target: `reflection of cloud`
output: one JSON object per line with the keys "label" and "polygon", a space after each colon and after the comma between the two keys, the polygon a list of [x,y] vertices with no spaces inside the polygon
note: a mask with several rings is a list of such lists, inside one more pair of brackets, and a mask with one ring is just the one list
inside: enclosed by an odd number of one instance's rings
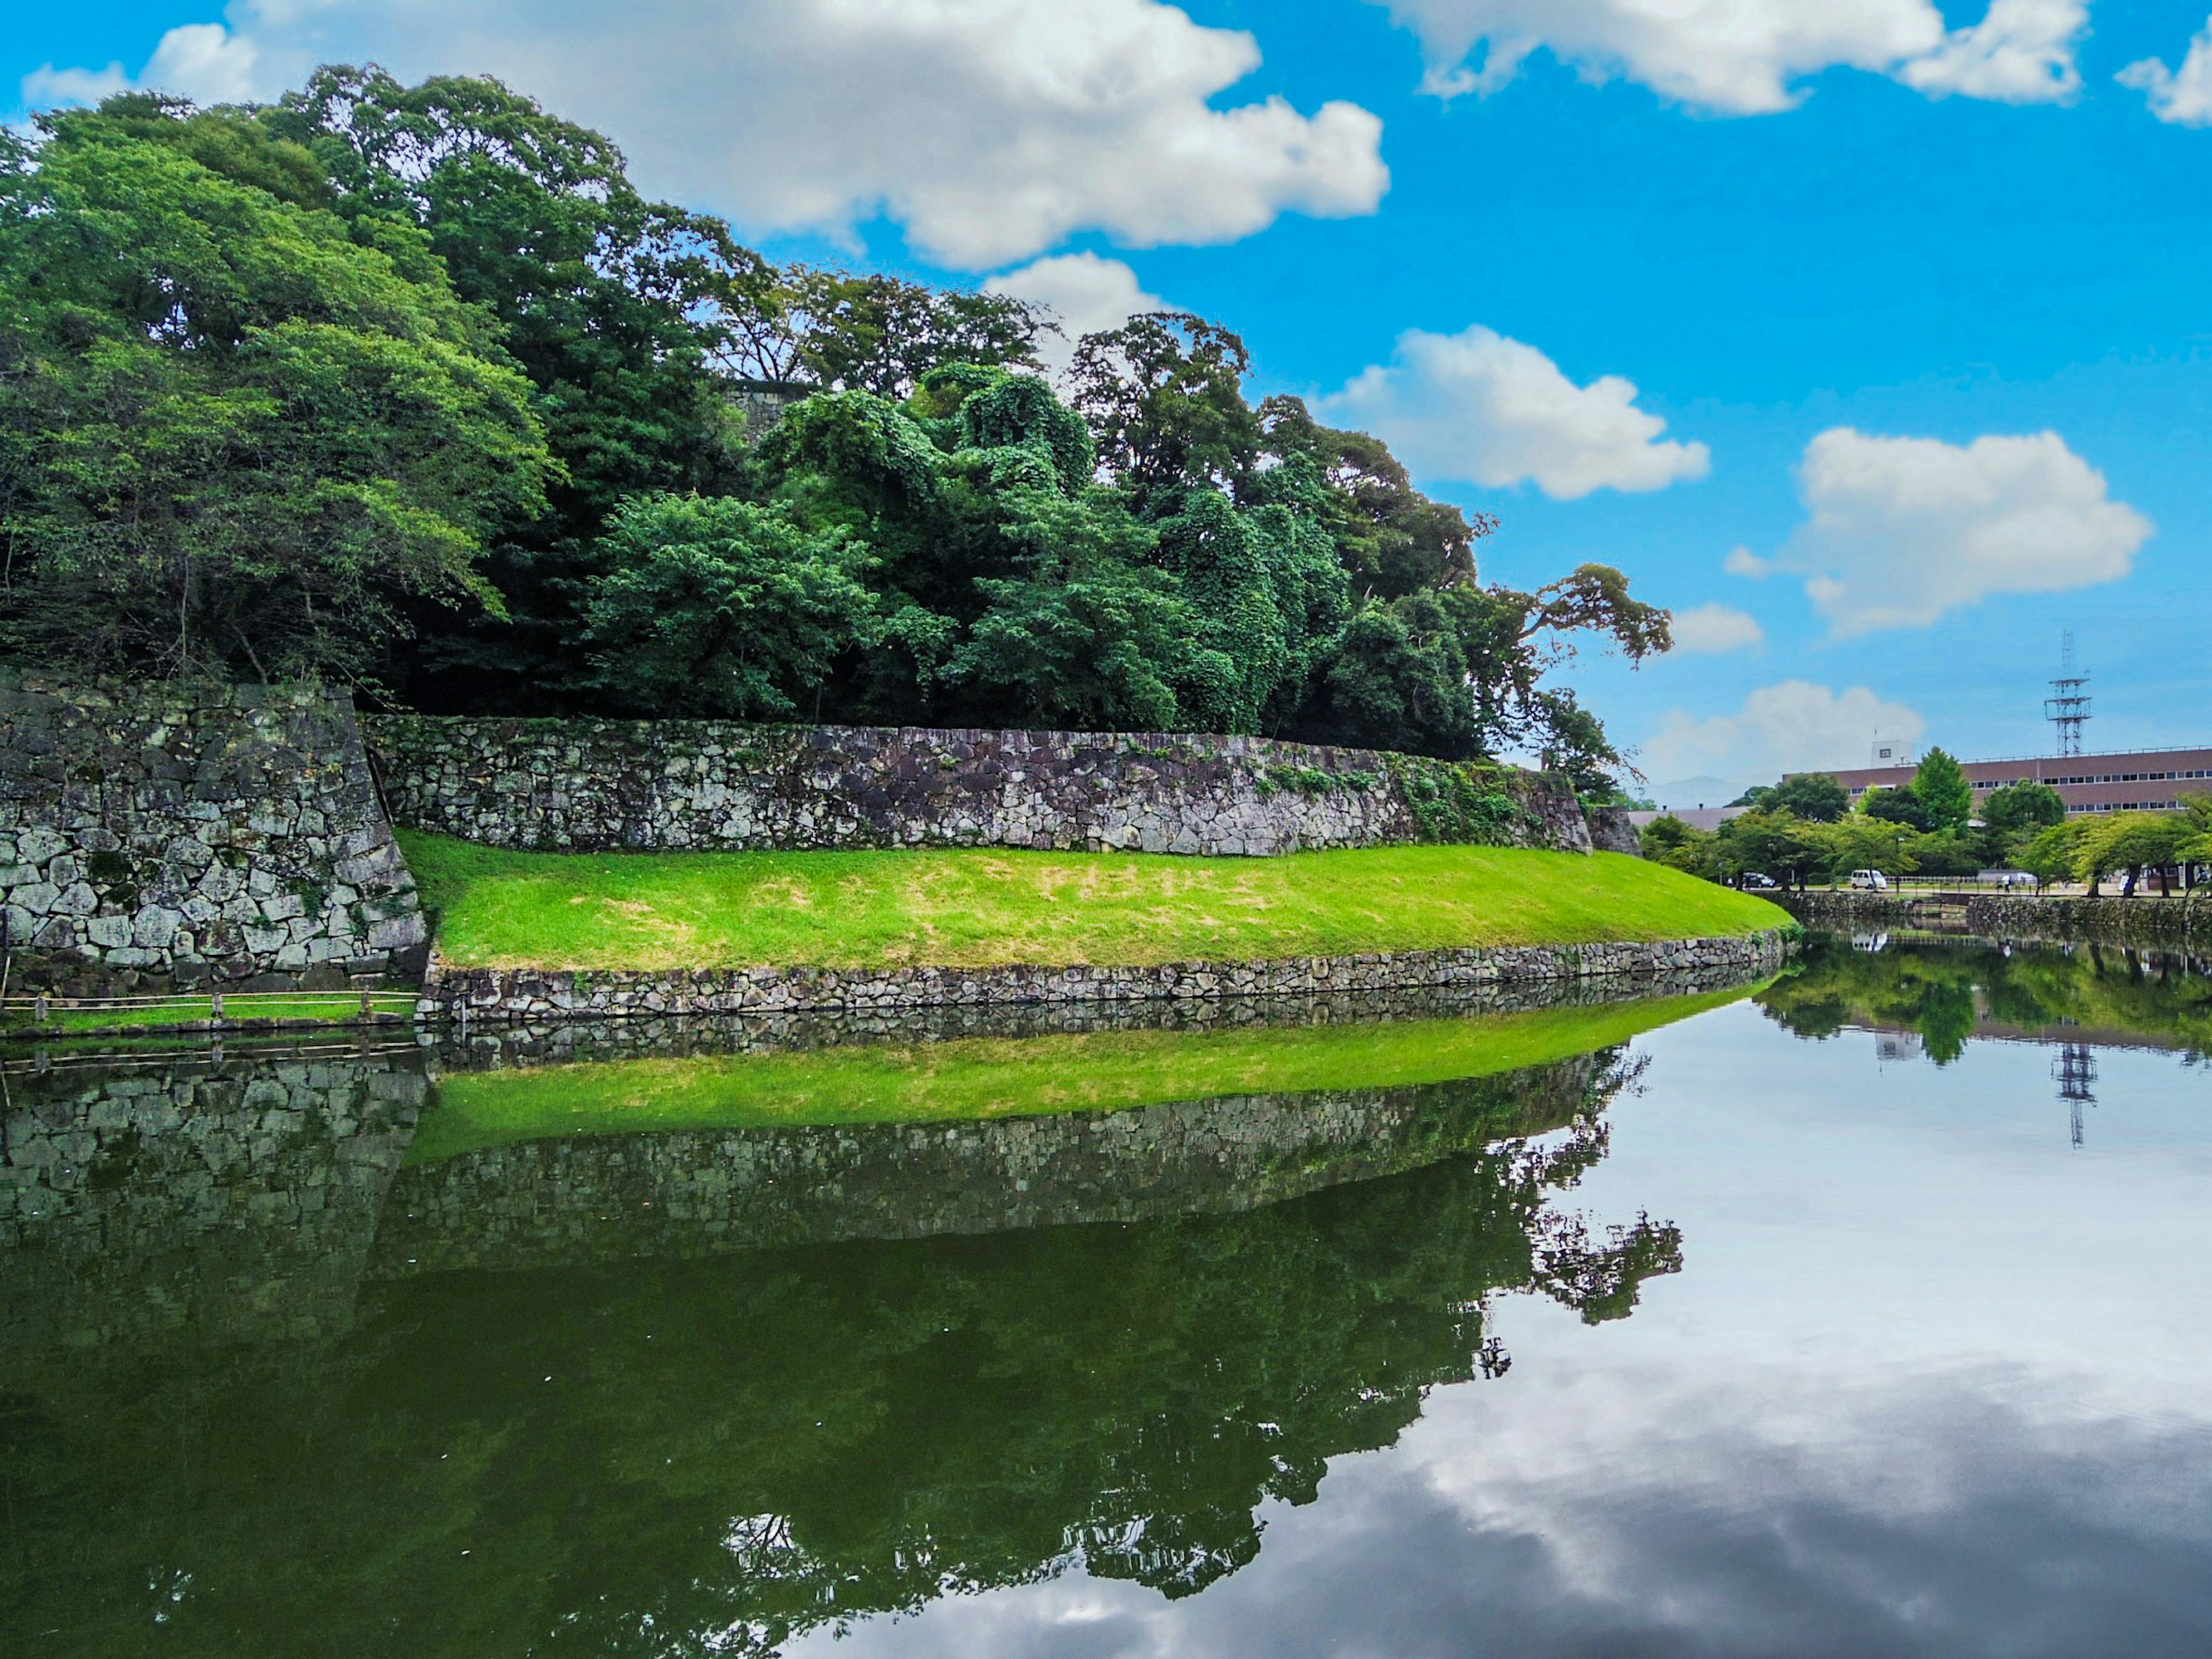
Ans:
{"label": "reflection of cloud", "polygon": [[1502,1332],[1519,1362],[1504,1381],[1437,1389],[1393,1449],[1334,1461],[1315,1504],[1268,1506],[1259,1559],[1183,1602],[1079,1575],[995,1595],[945,1600],[898,1626],[864,1625],[830,1654],[1063,1655],[1707,1656],[1720,1658],[2199,1654],[2212,1626],[2212,1419],[2202,1379],[2212,1364],[2212,1299],[2196,1277],[2166,1269],[2212,1250],[2202,1194],[2212,1161],[2198,1079],[2165,1055],[2115,1053],[2100,1085],[2130,1133],[2077,1156],[2051,1111],[2048,1049],[1978,1044],[1956,1066],[1875,1068],[1868,1036],[1802,1044],[1741,1004],[1638,1041],[1653,1055],[1644,1099],[1610,1110],[1611,1152],[1579,1194],[1600,1212],[1650,1200],[1681,1221],[1686,1262],[1626,1324],[1593,1330],[1530,1298],[1506,1306]]}
{"label": "reflection of cloud", "polygon": [[1340,1462],[1315,1510],[1274,1509],[1260,1561],[1193,1601],[1170,1603],[1139,1588],[1075,1577],[988,1597],[948,1599],[899,1624],[863,1624],[831,1650],[839,1655],[1325,1655],[1462,1656],[1570,1654],[1789,1656],[2191,1654],[2212,1626],[2212,1479],[2199,1433],[2121,1422],[2061,1425],[1991,1395],[1798,1376],[1742,1376],[1724,1389],[1686,1386],[1642,1397],[1626,1375],[1563,1395],[1548,1376],[1510,1403],[1551,1395],[1541,1411],[1507,1410],[1506,1385],[1466,1384],[1432,1397],[1430,1420],[1409,1432],[1407,1453]]}

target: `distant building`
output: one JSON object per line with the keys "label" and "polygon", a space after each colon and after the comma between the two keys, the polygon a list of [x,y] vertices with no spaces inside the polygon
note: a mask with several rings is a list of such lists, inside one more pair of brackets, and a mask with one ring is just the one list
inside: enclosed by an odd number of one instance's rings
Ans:
{"label": "distant building", "polygon": [[1655,810],[1632,810],[1627,815],[1632,824],[1639,830],[1661,817],[1674,817],[1692,828],[1707,832],[1717,830],[1722,823],[1741,814],[1748,809],[1740,806],[1709,807]]}
{"label": "distant building", "polygon": [[[2050,785],[2059,793],[2069,814],[2178,809],[2182,793],[2212,793],[2212,746],[2085,755],[1965,762],[1962,767],[1979,803],[1994,789],[2019,782],[2037,781]],[[1870,788],[1895,787],[1911,782],[1916,769],[1909,764],[1838,770],[1830,773],[1856,802]]]}

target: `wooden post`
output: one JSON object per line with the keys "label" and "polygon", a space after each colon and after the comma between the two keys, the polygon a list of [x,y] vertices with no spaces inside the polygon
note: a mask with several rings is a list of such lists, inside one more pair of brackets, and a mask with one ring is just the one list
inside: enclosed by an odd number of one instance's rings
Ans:
{"label": "wooden post", "polygon": [[360,991],[360,1012],[362,1019],[366,1023],[373,1018],[373,1012],[371,994],[366,988]]}

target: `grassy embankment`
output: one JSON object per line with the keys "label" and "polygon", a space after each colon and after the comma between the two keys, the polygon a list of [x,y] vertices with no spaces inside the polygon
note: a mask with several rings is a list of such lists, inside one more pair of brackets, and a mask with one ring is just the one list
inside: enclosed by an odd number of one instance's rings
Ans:
{"label": "grassy embankment", "polygon": [[440,1084],[438,1109],[424,1115],[407,1158],[419,1164],[507,1141],[609,1133],[986,1119],[1137,1107],[1170,1101],[1269,1093],[1407,1086],[1488,1076],[1583,1054],[1750,994],[1759,988],[1748,986],[1711,993],[1498,1015],[1365,1024],[1200,1031],[1111,1031],[1020,1038],[983,1038],[711,1057],[632,1059],[448,1074]]}
{"label": "grassy embankment", "polygon": [[1634,858],[1468,847],[1398,847],[1244,859],[963,849],[718,854],[549,854],[510,852],[422,834],[402,833],[404,850],[435,919],[440,957],[453,966],[643,970],[780,965],[860,969],[925,965],[1150,965],[1477,946],[1578,944],[1735,935],[1790,924],[1774,905]]}

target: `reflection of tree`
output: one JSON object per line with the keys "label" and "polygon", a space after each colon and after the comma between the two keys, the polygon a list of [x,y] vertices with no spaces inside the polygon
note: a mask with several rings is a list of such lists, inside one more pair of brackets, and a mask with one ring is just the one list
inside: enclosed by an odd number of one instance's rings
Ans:
{"label": "reflection of tree", "polygon": [[126,1651],[165,1595],[165,1650],[196,1654],[315,1650],[337,1629],[377,1633],[370,1647],[430,1655],[532,1648],[682,1655],[769,1649],[796,1630],[1085,1565],[1179,1596],[1201,1589],[1256,1555],[1267,1501],[1311,1502],[1332,1457],[1388,1444],[1419,1415],[1426,1389],[1502,1370],[1507,1359],[1483,1328],[1486,1301],[1513,1291],[1547,1294],[1595,1322],[1626,1314],[1646,1277],[1680,1267],[1680,1235],[1650,1221],[1595,1231],[1554,1206],[1606,1146],[1597,1112],[1622,1079],[1618,1066],[1577,1061],[1583,1109],[1568,1132],[1235,1215],[754,1253],[711,1261],[407,1279],[372,1291],[354,1334],[331,1346],[46,1371],[19,1363],[1,1478],[15,1521],[0,1613],[14,1628],[68,1630],[54,1653]]}
{"label": "reflection of tree", "polygon": [[1979,942],[1904,943],[1872,954],[1850,950],[1838,940],[1815,937],[1795,971],[1761,992],[1756,1000],[1771,1018],[1801,1036],[1825,1037],[1849,1024],[1916,1030],[1928,1054],[1939,1066],[1956,1059],[1983,1019],[2021,1035],[2078,1026],[2135,1036],[2200,1054],[2212,1048],[2212,979],[2185,957],[2112,947],[2000,947]]}

